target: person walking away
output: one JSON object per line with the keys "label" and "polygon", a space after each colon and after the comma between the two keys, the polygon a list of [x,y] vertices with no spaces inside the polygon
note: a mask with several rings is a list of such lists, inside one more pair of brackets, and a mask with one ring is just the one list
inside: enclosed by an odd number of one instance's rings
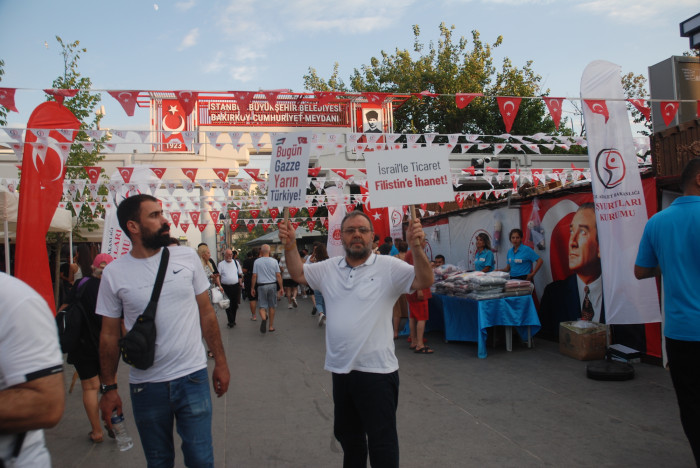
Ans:
{"label": "person walking away", "polygon": [[255,321],[257,313],[257,298],[252,295],[251,289],[253,272],[254,262],[258,258],[260,249],[256,247],[249,251],[243,264],[243,273],[244,295],[248,300],[251,313],[251,320]]}
{"label": "person walking away", "polygon": [[[275,311],[277,304],[277,296],[282,297],[283,291],[283,286],[279,263],[275,259],[270,257],[270,247],[267,243],[261,246],[260,257],[256,259],[253,268],[253,273],[251,283],[251,294],[258,299],[261,319],[260,332],[265,333],[269,330],[271,333],[275,331],[274,323]],[[266,325],[269,317],[269,328]]]}
{"label": "person walking away", "polygon": [[419,220],[410,220],[406,239],[415,250],[414,267],[391,256],[372,254],[373,231],[370,219],[365,213],[357,210],[348,213],[341,223],[341,239],[346,255],[304,266],[298,254],[294,230],[288,220],[280,224],[279,235],[287,256],[287,264],[294,280],[321,291],[330,313],[326,323],[326,352],[325,369],[332,372],[334,408],[334,432],[344,451],[344,467],[366,466],[368,453],[372,467],[399,467],[399,451],[396,417],[399,384],[398,361],[395,355],[392,328],[392,307],[399,295],[430,286],[434,280],[428,259],[420,246],[425,235]]}
{"label": "person walking away", "polygon": [[240,281],[238,265],[237,261],[235,261],[232,249],[226,249],[224,253],[224,260],[218,264],[218,268],[220,275],[220,281],[224,291],[229,299],[229,306],[226,310],[227,320],[228,320],[227,327],[232,328],[236,326],[236,316],[240,299]]}
{"label": "person walking away", "polygon": [[289,309],[298,307],[297,299],[296,299],[298,291],[298,283],[293,280],[290,275],[287,269],[286,262],[286,255],[283,255],[279,263],[279,265],[281,272],[284,290],[284,293],[287,298],[288,306]]}
{"label": "person walking away", "polygon": [[700,288],[696,285],[700,274],[700,254],[697,249],[697,239],[700,232],[700,158],[694,158],[687,163],[681,174],[681,185],[683,196],[676,198],[669,207],[651,217],[646,224],[640,243],[634,269],[635,278],[641,279],[663,275],[664,306],[664,331],[666,352],[672,380],[680,410],[681,423],[695,457],[696,465],[700,466]]}
{"label": "person walking away", "polygon": [[98,392],[100,387],[99,346],[99,341],[102,322],[102,316],[95,313],[100,282],[103,270],[114,259],[110,254],[102,253],[97,255],[90,266],[89,270],[85,268],[84,259],[88,259],[88,253],[79,250],[83,280],[78,280],[68,298],[67,302],[60,307],[59,312],[73,302],[80,291],[80,301],[86,314],[81,323],[79,348],[67,354],[67,362],[73,364],[80,379],[82,390],[83,405],[91,427],[88,437],[93,443],[103,443],[103,433],[99,415]]}
{"label": "person walking away", "polygon": [[[169,260],[155,315],[157,334],[153,366],[143,370],[131,367],[129,375],[132,410],[148,466],[174,466],[173,425],[175,421],[186,466],[214,467],[212,436],[212,408],[206,357],[202,336],[216,359],[211,377],[214,391],[219,398],[228,390],[230,375],[217,321],[208,293],[209,284],[200,260],[192,248],[183,247],[169,247]],[[122,414],[122,404],[118,389],[116,373],[120,354],[118,341],[121,336],[121,315],[128,331],[144,311],[152,293],[163,250],[170,242],[170,226],[157,199],[149,195],[140,194],[124,199],[117,208],[118,224],[132,242],[132,251],[114,261],[104,269],[98,297],[96,312],[103,316],[100,343],[101,392],[100,407],[102,417],[110,430],[112,413]]]}

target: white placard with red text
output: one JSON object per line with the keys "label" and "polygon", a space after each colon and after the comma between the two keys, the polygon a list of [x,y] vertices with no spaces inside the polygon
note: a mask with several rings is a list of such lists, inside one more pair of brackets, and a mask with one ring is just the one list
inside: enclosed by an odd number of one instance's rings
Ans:
{"label": "white placard with red text", "polygon": [[451,179],[448,155],[451,149],[443,147],[429,147],[427,148],[364,152],[367,173],[370,202],[373,208],[448,201],[454,201],[454,193]]}
{"label": "white placard with red text", "polygon": [[295,133],[278,134],[273,137],[268,184],[268,193],[267,200],[269,205],[275,207],[301,207],[305,205],[306,197],[306,190],[308,186],[308,167],[312,134],[311,132],[299,132]]}

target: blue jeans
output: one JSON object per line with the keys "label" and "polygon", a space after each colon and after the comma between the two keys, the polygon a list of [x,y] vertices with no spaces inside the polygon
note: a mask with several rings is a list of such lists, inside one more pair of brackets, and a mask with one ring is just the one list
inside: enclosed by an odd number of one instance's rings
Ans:
{"label": "blue jeans", "polygon": [[323,314],[327,315],[325,307],[325,302],[323,296],[319,290],[313,290],[317,311],[318,311]]}
{"label": "blue jeans", "polygon": [[207,369],[205,368],[186,376],[167,382],[130,384],[132,407],[136,424],[149,468],[172,467],[174,462],[173,421],[177,418],[177,431],[182,440],[182,449],[186,466],[191,467],[214,467],[211,429],[212,423],[212,408]]}

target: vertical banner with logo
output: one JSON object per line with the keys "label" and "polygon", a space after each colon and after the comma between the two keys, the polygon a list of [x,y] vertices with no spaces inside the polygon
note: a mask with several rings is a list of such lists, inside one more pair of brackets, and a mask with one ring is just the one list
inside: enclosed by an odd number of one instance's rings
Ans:
{"label": "vertical banner with logo", "polygon": [[653,278],[640,281],[634,277],[633,269],[640,238],[648,217],[625,100],[621,83],[620,66],[604,61],[594,61],[585,68],[581,82],[581,96],[583,100],[596,100],[591,104],[583,103],[593,190],[601,259],[606,322],[610,324],[635,324],[661,321],[656,284]]}
{"label": "vertical banner with logo", "polygon": [[278,134],[273,137],[273,144],[268,181],[268,193],[267,200],[270,207],[303,207],[305,203],[308,184],[308,167],[312,132],[296,132],[298,133]]}
{"label": "vertical banner with logo", "polygon": [[[55,302],[46,243],[46,236],[53,217],[62,195],[68,152],[80,125],[78,120],[69,109],[55,101],[50,101],[39,105],[32,113],[27,124],[28,129],[24,146],[21,187],[18,205],[16,254],[15,259],[15,276],[29,285],[43,297],[52,310]],[[55,129],[72,130],[63,134]]]}

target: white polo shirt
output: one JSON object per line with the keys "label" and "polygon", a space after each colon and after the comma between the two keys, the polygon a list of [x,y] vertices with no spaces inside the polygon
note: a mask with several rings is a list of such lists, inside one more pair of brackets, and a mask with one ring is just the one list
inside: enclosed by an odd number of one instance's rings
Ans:
{"label": "white polo shirt", "polygon": [[353,370],[384,374],[398,370],[398,361],[395,354],[392,319],[393,305],[401,294],[408,293],[415,276],[414,267],[393,257],[372,254],[364,264],[354,268],[347,264],[344,257],[335,257],[319,263],[303,264],[305,278],[312,289],[321,291],[328,311],[326,322],[326,352],[325,369],[335,373],[345,374]]}

